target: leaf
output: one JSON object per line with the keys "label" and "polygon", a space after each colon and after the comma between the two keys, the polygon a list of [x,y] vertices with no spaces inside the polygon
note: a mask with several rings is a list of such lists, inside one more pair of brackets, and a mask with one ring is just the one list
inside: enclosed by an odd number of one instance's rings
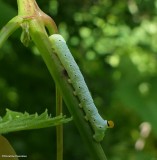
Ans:
{"label": "leaf", "polygon": [[48,115],[47,110],[47,109],[40,115],[37,114],[37,113],[30,115],[30,114],[26,112],[24,113],[12,111],[8,109],[6,109],[6,115],[2,118],[0,118],[0,134],[5,133],[17,131],[23,130],[36,129],[50,127],[62,124],[62,123],[66,123],[72,120],[72,118],[65,118],[65,116],[60,115],[56,117],[52,118],[52,117]]}
{"label": "leaf", "polygon": [[[0,146],[4,146],[2,147],[0,147],[0,158],[1,160],[4,159],[14,160],[18,160],[18,158],[13,148],[7,139],[1,135],[0,136]],[[11,154],[12,156],[13,157],[10,156]]]}

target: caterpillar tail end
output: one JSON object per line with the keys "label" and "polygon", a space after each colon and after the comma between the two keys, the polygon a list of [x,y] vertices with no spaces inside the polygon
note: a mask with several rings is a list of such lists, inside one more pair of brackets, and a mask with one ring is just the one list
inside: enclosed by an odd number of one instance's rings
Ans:
{"label": "caterpillar tail end", "polygon": [[113,128],[114,126],[114,122],[110,120],[111,121],[107,121],[108,128]]}
{"label": "caterpillar tail end", "polygon": [[100,142],[103,140],[104,136],[105,135],[94,134],[93,137],[95,141],[99,143]]}

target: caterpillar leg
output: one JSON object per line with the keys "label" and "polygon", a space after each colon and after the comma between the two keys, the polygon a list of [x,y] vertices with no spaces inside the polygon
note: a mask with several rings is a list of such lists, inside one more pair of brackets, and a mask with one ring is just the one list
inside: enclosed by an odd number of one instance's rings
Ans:
{"label": "caterpillar leg", "polygon": [[104,136],[104,132],[99,132],[101,133],[95,133],[93,136],[94,140],[97,142],[99,142],[103,140]]}
{"label": "caterpillar leg", "polygon": [[86,121],[89,121],[89,119],[87,115],[84,117]]}
{"label": "caterpillar leg", "polygon": [[72,84],[72,83],[71,79],[68,79],[68,83]]}
{"label": "caterpillar leg", "polygon": [[73,91],[74,96],[78,96],[77,95],[76,91]]}
{"label": "caterpillar leg", "polygon": [[80,102],[79,107],[82,108],[83,108],[82,104]]}

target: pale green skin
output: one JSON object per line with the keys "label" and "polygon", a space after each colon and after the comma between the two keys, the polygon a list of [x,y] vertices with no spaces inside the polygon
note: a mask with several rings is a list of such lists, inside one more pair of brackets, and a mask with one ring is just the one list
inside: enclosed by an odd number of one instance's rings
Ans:
{"label": "pale green skin", "polygon": [[98,142],[102,141],[104,137],[105,131],[107,128],[108,127],[107,120],[105,120],[100,116],[96,107],[94,103],[90,93],[86,84],[83,76],[71,53],[64,39],[61,35],[57,34],[54,34],[49,37],[52,47],[55,52],[60,60],[62,64],[67,72],[69,77],[70,77],[70,81],[75,89],[76,97],[77,95],[80,101],[80,107],[83,108],[84,111],[86,115],[85,118],[90,122],[93,129],[95,133],[93,136],[94,139]]}

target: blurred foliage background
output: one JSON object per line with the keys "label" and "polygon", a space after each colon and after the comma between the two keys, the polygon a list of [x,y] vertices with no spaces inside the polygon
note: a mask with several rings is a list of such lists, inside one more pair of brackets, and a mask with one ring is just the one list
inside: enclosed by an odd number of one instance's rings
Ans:
{"label": "blurred foliage background", "polygon": [[[156,105],[157,101],[157,43],[157,0],[93,0],[74,0],[63,1],[61,0],[36,0],[42,10],[54,19],[61,33],[67,41],[68,45],[72,52],[82,72],[89,87],[97,107],[102,116],[115,122],[115,128],[107,131],[102,145],[109,160],[157,160],[157,109]],[[21,30],[18,30],[12,35],[0,50],[0,116],[4,115],[6,107],[12,110],[33,113],[35,112],[42,113],[47,107],[52,116],[55,116],[55,85],[46,67],[33,43],[29,48],[25,48],[20,41]],[[32,160],[55,159],[56,153],[55,128],[43,129],[10,133],[5,135],[14,147],[18,155],[23,154],[28,155],[28,160]],[[89,156],[76,128],[72,122],[64,126],[64,159],[89,160]],[[0,29],[13,17],[17,14],[17,4],[15,0],[0,0]],[[64,113],[69,115],[65,105]]]}

